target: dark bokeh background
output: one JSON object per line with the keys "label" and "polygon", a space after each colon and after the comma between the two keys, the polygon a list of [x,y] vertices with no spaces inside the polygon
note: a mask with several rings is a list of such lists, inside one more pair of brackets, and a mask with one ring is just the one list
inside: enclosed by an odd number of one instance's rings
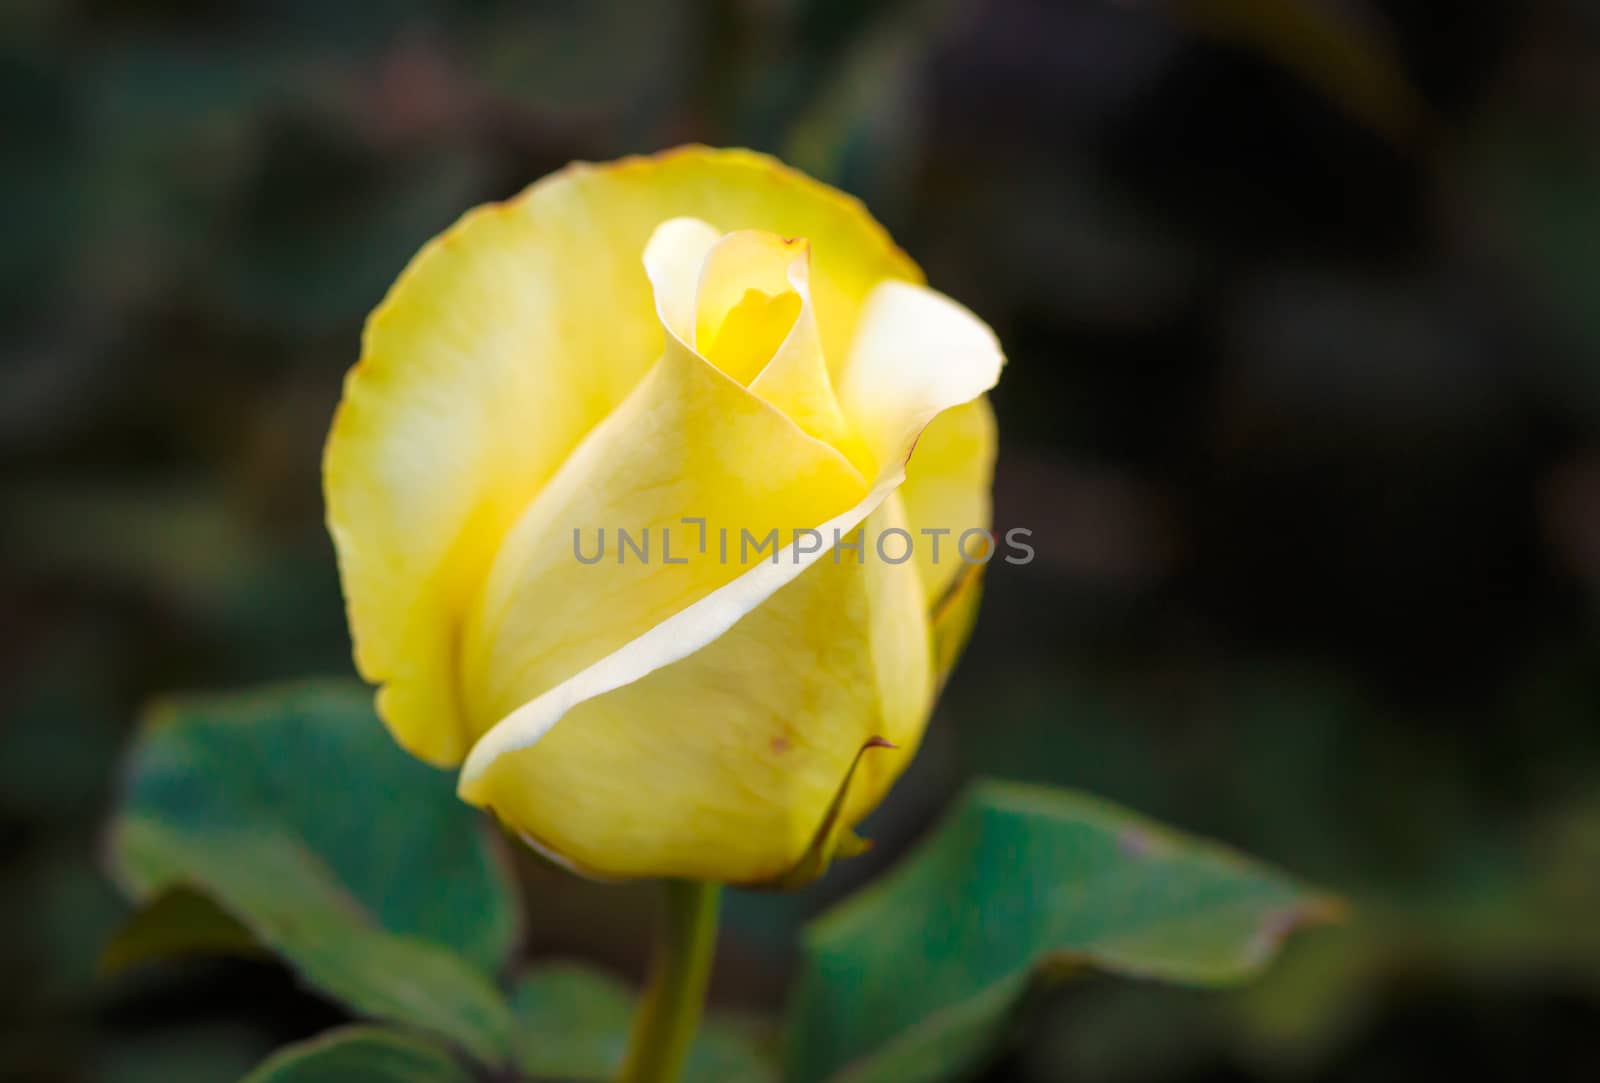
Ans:
{"label": "dark bokeh background", "polygon": [[[717,999],[746,1009],[780,1003],[796,921],[900,852],[965,776],[983,771],[1084,787],[1260,854],[1349,895],[1359,915],[1347,929],[1302,938],[1263,982],[1239,994],[1191,994],[1091,979],[1033,1003],[992,1080],[1592,1079],[1600,1000],[1600,694],[1594,597],[1600,582],[1600,14],[1583,0],[1006,0],[698,0],[343,4],[324,0],[10,0],[0,14],[0,462],[0,1078],[123,1082],[231,1080],[266,1049],[337,1018],[269,963],[192,966],[97,980],[95,953],[124,912],[95,859],[117,755],[142,702],[157,692],[351,669],[332,554],[322,529],[317,457],[363,317],[414,250],[473,203],[506,196],[562,163],[694,141],[761,147],[862,196],[931,277],[994,324],[1012,359],[1001,389],[997,522],[1035,530],[1036,563],[994,568],[980,628],[914,771],[871,826],[882,847],[804,896],[733,899]],[[527,863],[531,954],[575,953],[637,973],[648,899],[636,890],[583,884]]]}

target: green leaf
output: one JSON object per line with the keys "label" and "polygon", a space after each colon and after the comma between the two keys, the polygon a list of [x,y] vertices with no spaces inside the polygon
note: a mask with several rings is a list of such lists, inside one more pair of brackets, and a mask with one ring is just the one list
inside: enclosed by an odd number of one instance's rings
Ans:
{"label": "green leaf", "polygon": [[1221,984],[1245,978],[1268,962],[1284,935],[1304,924],[1333,918],[1338,904],[1220,847],[1183,836],[1092,798],[1039,787],[988,782],[975,785],[936,834],[897,870],[826,915],[807,930],[803,967],[790,1021],[789,1078],[802,1082],[826,1079],[907,1083],[949,1077],[977,1063],[990,1049],[1031,977],[1053,968],[1089,963],[1114,973],[1194,984]]}
{"label": "green leaf", "polygon": [[[112,831],[112,861],[117,877],[141,899],[172,882],[189,879],[205,886],[205,872],[181,854],[181,842],[192,839],[204,850],[239,836],[274,840],[316,866],[383,930],[448,945],[486,971],[499,967],[519,936],[518,906],[508,869],[485,833],[483,818],[455,797],[453,775],[423,765],[397,747],[373,712],[371,690],[352,682],[330,681],[271,686],[246,693],[174,701],[154,709],[135,742],[123,802]],[[139,835],[180,843],[170,848],[135,844]]]}
{"label": "green leaf", "polygon": [[379,930],[304,849],[277,837],[254,837],[244,830],[212,841],[164,831],[145,821],[126,824],[120,838],[129,851],[191,869],[196,881],[260,943],[289,962],[310,986],[366,1017],[410,1025],[450,1039],[487,1064],[505,1063],[512,1049],[514,1027],[507,1004],[484,973],[441,944]]}
{"label": "green leaf", "polygon": [[249,1074],[242,1083],[473,1083],[474,1075],[445,1049],[425,1039],[377,1027],[353,1026],[330,1031],[313,1039],[283,1048]]}
{"label": "green leaf", "polygon": [[[522,1041],[519,1063],[523,1071],[537,1077],[579,1081],[614,1080],[624,1058],[635,1007],[635,992],[621,982],[586,967],[564,963],[544,965],[526,974],[517,984],[512,999]],[[708,1019],[700,1029],[685,1068],[681,1083],[775,1083],[778,1077],[776,1064],[753,1037],[728,1022]]]}
{"label": "green leaf", "polygon": [[200,700],[168,706],[144,727],[135,745],[125,799],[112,827],[111,858],[114,873],[136,899],[162,899],[141,927],[160,930],[164,950],[215,946],[216,921],[192,924],[193,943],[183,943],[183,926],[161,919],[174,891],[206,895],[264,946],[286,958],[312,986],[368,1017],[410,1024],[446,1036],[489,1063],[509,1056],[513,1028],[509,1008],[484,972],[506,956],[517,932],[511,889],[473,811],[455,799],[450,777],[412,760],[392,744],[371,710],[369,693],[355,686],[302,684],[223,699]]}

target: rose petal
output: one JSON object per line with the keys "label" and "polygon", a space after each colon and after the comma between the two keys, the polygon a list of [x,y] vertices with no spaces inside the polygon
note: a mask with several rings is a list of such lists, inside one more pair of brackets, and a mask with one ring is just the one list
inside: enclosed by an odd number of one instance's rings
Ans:
{"label": "rose petal", "polygon": [[361,363],[352,370],[325,454],[324,475],[329,524],[338,552],[358,667],[365,678],[381,685],[378,708],[398,740],[416,755],[439,764],[459,763],[474,736],[459,706],[457,662],[462,620],[507,530],[582,438],[628,395],[662,352],[662,332],[639,256],[658,224],[675,216],[714,219],[722,230],[757,228],[811,239],[818,247],[810,283],[825,352],[842,359],[867,291],[882,277],[916,279],[919,273],[855,201],[755,153],[689,148],[655,157],[567,169],[535,185],[511,202],[477,209],[420,252],[368,323]]}
{"label": "rose petal", "polygon": [[993,332],[962,305],[932,290],[906,282],[886,281],[872,290],[863,307],[860,325],[839,385],[839,396],[845,412],[881,464],[903,464],[924,428],[943,410],[970,400],[995,384],[1004,358]]}
{"label": "rose petal", "polygon": [[[961,535],[970,530],[987,531],[991,524],[991,496],[997,440],[995,417],[986,397],[940,413],[924,430],[907,465],[907,476],[901,490],[912,529],[917,535],[916,557],[930,606],[938,602],[969,567],[961,552]],[[978,538],[971,538],[966,550],[974,559],[982,553]],[[947,532],[942,534],[923,534],[924,530]]]}
{"label": "rose petal", "polygon": [[[771,556],[744,543],[744,532],[759,540],[776,531],[775,544],[790,545],[795,529],[827,519],[859,502],[868,485],[834,449],[806,435],[782,414],[673,341],[661,361],[628,399],[590,434],[513,526],[495,557],[482,595],[470,610],[461,652],[463,698],[475,733],[650,630]],[[618,530],[626,530],[637,548],[624,550]],[[684,523],[685,516],[699,517],[705,524]]]}
{"label": "rose petal", "polygon": [[652,236],[643,259],[655,292],[657,311],[665,328],[683,344],[784,412],[806,432],[836,447],[867,474],[876,469],[859,438],[846,420],[833,391],[810,290],[810,245],[803,239],[786,239],[762,230],[742,230],[719,237],[712,226],[694,219],[676,219],[663,223]]}
{"label": "rose petal", "polygon": [[[535,745],[489,752],[510,732],[503,725],[478,745],[463,774],[462,796],[488,808],[576,869],[603,877],[672,876],[749,883],[773,882],[790,871],[806,853],[863,744],[876,736],[897,745],[862,758],[849,788],[841,823],[852,826],[878,801],[914,754],[932,694],[931,658],[920,583],[911,563],[887,565],[868,550],[860,564],[851,556],[818,560],[720,637],[635,681],[579,703]],[[905,521],[893,495],[868,524],[868,536]]]}

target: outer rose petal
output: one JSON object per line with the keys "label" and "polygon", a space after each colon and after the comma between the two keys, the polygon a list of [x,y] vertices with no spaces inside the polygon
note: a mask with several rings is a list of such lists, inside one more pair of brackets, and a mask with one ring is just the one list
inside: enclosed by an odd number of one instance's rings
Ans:
{"label": "outer rose petal", "polygon": [[966,644],[975,624],[983,586],[984,568],[974,565],[965,569],[943,596],[936,601],[929,615],[932,627],[936,677],[936,684],[942,688]]}
{"label": "outer rose petal", "polygon": [[929,421],[948,408],[970,401],[974,396],[962,393],[969,376],[967,360],[979,357],[996,359],[995,375],[1002,352],[991,330],[962,305],[932,290],[905,282],[885,281],[869,294],[839,387],[841,406],[880,464],[904,463]]}
{"label": "outer rose petal", "polygon": [[816,249],[811,286],[825,352],[842,359],[867,291],[883,277],[918,280],[918,272],[858,203],[759,154],[691,148],[655,157],[565,169],[504,204],[478,208],[420,252],[367,323],[361,362],[351,371],[325,454],[324,485],[360,672],[381,688],[378,710],[403,746],[438,765],[460,762],[473,736],[461,709],[456,672],[462,618],[505,534],[582,438],[625,398],[662,351],[662,333],[639,257],[657,224],[674,217],[699,217],[724,230],[757,228],[810,239]]}
{"label": "outer rose petal", "polygon": [[807,289],[806,274],[809,258],[805,239],[786,239],[766,231],[746,230],[726,234],[708,253],[699,274],[694,345],[697,351],[742,384],[747,386],[774,355],[794,325],[800,308],[800,291]]}
{"label": "outer rose petal", "polygon": [[[877,456],[894,456],[910,452],[902,494],[916,542],[915,553],[927,601],[933,612],[935,646],[940,682],[948,674],[971,630],[981,590],[982,567],[966,565],[959,548],[962,534],[973,528],[987,530],[991,520],[991,490],[996,440],[993,411],[985,397],[945,410],[916,435],[914,449],[905,449],[903,414],[920,409],[916,394],[947,398],[935,378],[911,395],[905,391],[906,374],[937,366],[943,360],[1000,350],[990,329],[959,304],[928,289],[905,283],[885,282],[869,296],[840,390],[844,409]],[[924,530],[949,532],[938,536],[923,535]]]}
{"label": "outer rose petal", "polygon": [[[636,681],[577,705],[538,744],[494,757],[464,792],[468,799],[488,807],[542,848],[592,876],[674,876],[746,883],[776,882],[802,859],[862,745],[877,736],[898,746],[868,751],[850,783],[844,820],[852,824],[873,807],[916,750],[932,694],[931,658],[920,583],[912,564],[889,565],[876,559],[869,542],[865,560],[822,558],[707,646]],[[868,525],[868,535],[905,522],[893,494]]]}
{"label": "outer rose petal", "polygon": [[[942,413],[924,431],[907,465],[907,478],[901,489],[912,531],[919,537],[916,554],[929,604],[936,606],[969,569],[958,547],[961,535],[970,529],[989,530],[992,514],[992,487],[997,436],[993,410],[986,396]],[[924,530],[944,530],[950,533],[937,536],[937,560],[933,538],[919,534]],[[981,551],[975,537],[968,549],[976,557]]]}

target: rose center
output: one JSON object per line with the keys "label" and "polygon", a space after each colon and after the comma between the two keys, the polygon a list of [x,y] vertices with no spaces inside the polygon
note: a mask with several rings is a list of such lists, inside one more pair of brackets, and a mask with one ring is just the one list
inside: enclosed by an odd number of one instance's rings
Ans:
{"label": "rose center", "polygon": [[775,295],[751,287],[722,317],[710,334],[700,341],[703,356],[735,380],[748,385],[775,354],[789,333],[801,308],[801,298],[794,290],[786,290]]}

